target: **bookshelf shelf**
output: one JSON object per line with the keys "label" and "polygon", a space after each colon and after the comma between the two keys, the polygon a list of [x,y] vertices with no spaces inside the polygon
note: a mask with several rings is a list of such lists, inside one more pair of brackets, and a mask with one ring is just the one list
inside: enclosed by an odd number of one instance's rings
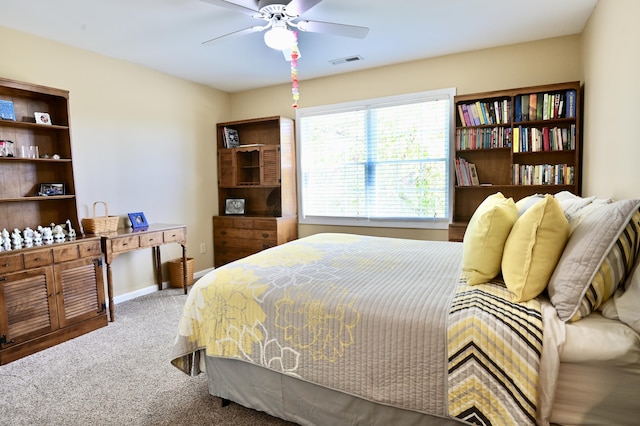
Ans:
{"label": "bookshelf shelf", "polygon": [[579,81],[562,83],[527,87],[456,96],[455,160],[462,159],[476,167],[479,185],[469,184],[470,180],[460,175],[469,172],[463,168],[456,171],[457,184],[454,189],[453,222],[449,228],[449,240],[461,242],[467,223],[481,202],[489,195],[499,191],[516,201],[531,194],[567,191],[581,195],[581,150],[582,140],[581,105],[582,89]]}

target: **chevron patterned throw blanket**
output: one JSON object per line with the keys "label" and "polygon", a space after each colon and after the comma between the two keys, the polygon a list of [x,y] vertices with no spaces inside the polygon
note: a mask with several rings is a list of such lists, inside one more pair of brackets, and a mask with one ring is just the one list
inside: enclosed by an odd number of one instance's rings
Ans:
{"label": "chevron patterned throw blanket", "polygon": [[450,415],[474,424],[487,425],[535,425],[537,404],[538,375],[542,343],[542,319],[540,303],[536,299],[523,303],[511,302],[511,295],[503,284],[496,282],[472,287],[460,282],[450,309],[448,332],[448,395]]}

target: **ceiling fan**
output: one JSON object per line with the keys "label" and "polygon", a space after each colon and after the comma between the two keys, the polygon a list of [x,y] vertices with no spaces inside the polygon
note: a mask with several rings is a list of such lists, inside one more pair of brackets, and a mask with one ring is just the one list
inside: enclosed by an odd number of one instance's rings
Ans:
{"label": "ceiling fan", "polygon": [[214,5],[223,7],[249,15],[255,18],[264,20],[267,24],[249,27],[207,40],[203,44],[212,44],[222,40],[241,35],[268,30],[264,36],[265,43],[272,48],[283,51],[285,58],[289,59],[287,54],[295,41],[295,36],[292,30],[296,30],[304,32],[311,32],[335,35],[356,38],[364,38],[370,29],[365,27],[326,22],[303,20],[297,20],[302,14],[323,0],[252,0],[254,7],[249,7],[227,0],[201,0]]}

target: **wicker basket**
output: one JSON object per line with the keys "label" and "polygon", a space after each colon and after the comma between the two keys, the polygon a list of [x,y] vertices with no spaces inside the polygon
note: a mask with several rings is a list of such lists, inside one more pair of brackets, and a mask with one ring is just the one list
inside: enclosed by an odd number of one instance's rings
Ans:
{"label": "wicker basket", "polygon": [[[183,288],[183,265],[182,258],[178,258],[168,261],[170,280],[171,287],[178,288]],[[194,282],[194,258],[187,258],[187,285],[192,285]]]}
{"label": "wicker basket", "polygon": [[[93,218],[83,218],[81,221],[84,232],[90,234],[97,234],[117,231],[119,216],[109,216],[108,211],[108,207],[106,203],[101,201],[93,202]],[[97,204],[104,204],[105,216],[96,216],[96,208]]]}

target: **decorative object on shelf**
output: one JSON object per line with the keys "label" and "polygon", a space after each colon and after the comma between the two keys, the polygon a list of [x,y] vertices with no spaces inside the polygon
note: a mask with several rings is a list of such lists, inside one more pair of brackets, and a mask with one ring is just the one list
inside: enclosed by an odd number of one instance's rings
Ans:
{"label": "decorative object on shelf", "polygon": [[241,215],[245,214],[245,198],[227,198],[225,201],[225,214],[232,215]]}
{"label": "decorative object on shelf", "polygon": [[59,243],[64,242],[65,240],[65,235],[63,229],[61,225],[56,225],[53,229],[53,234],[54,242]]}
{"label": "decorative object on shelf", "polygon": [[143,212],[137,212],[133,213],[128,213],[128,216],[130,220],[132,228],[135,230],[136,229],[144,229],[148,228],[149,225],[145,216]]}
{"label": "decorative object on shelf", "polygon": [[39,150],[38,146],[32,145],[30,146],[22,146],[20,149],[20,157],[23,158],[30,158],[32,159],[39,158]]}
{"label": "decorative object on shelf", "polygon": [[15,228],[11,235],[11,239],[12,249],[15,250],[21,249],[22,247],[23,238],[22,237],[19,229]]}
{"label": "decorative object on shelf", "polygon": [[0,157],[14,157],[14,152],[13,141],[9,140],[0,140]]}
{"label": "decorative object on shelf", "polygon": [[[84,218],[80,221],[85,233],[94,234],[113,232],[117,230],[118,220],[118,216],[109,216],[107,203],[101,201],[93,202],[93,218]],[[100,217],[96,216],[96,208],[97,204],[101,204],[104,206],[105,216]]]}
{"label": "decorative object on shelf", "polygon": [[33,246],[33,242],[34,232],[30,227],[28,227],[24,229],[22,235],[23,233],[24,246],[25,248],[29,248]]}
{"label": "decorative object on shelf", "polygon": [[4,100],[0,100],[0,119],[15,121],[16,120],[14,108],[14,105],[12,101]]}
{"label": "decorative object on shelf", "polygon": [[2,246],[4,251],[10,251],[11,249],[11,242],[10,235],[6,228],[4,228],[1,234],[0,242]]}
{"label": "decorative object on shelf", "polygon": [[299,89],[298,72],[297,68],[298,64],[299,53],[297,41],[298,40],[296,31],[293,31],[294,36],[294,40],[293,44],[291,48],[291,60],[290,58],[291,66],[292,92],[293,102],[292,106],[294,109],[298,108],[299,94]]}
{"label": "decorative object on shelf", "polygon": [[51,121],[50,116],[48,113],[42,112],[34,112],[36,123],[40,124],[51,125]]}
{"label": "decorative object on shelf", "polygon": [[77,235],[75,230],[72,226],[71,220],[67,218],[66,223],[66,232],[69,239],[71,241],[75,240]]}
{"label": "decorative object on shelf", "polygon": [[33,242],[34,246],[43,246],[42,235],[38,230],[36,230],[34,231],[33,232]]}
{"label": "decorative object on shelf", "polygon": [[240,146],[239,135],[237,130],[232,128],[224,127],[223,131],[225,147],[228,148],[234,148]]}
{"label": "decorative object on shelf", "polygon": [[56,196],[65,194],[65,187],[63,183],[40,183],[39,188],[38,195],[43,196]]}

